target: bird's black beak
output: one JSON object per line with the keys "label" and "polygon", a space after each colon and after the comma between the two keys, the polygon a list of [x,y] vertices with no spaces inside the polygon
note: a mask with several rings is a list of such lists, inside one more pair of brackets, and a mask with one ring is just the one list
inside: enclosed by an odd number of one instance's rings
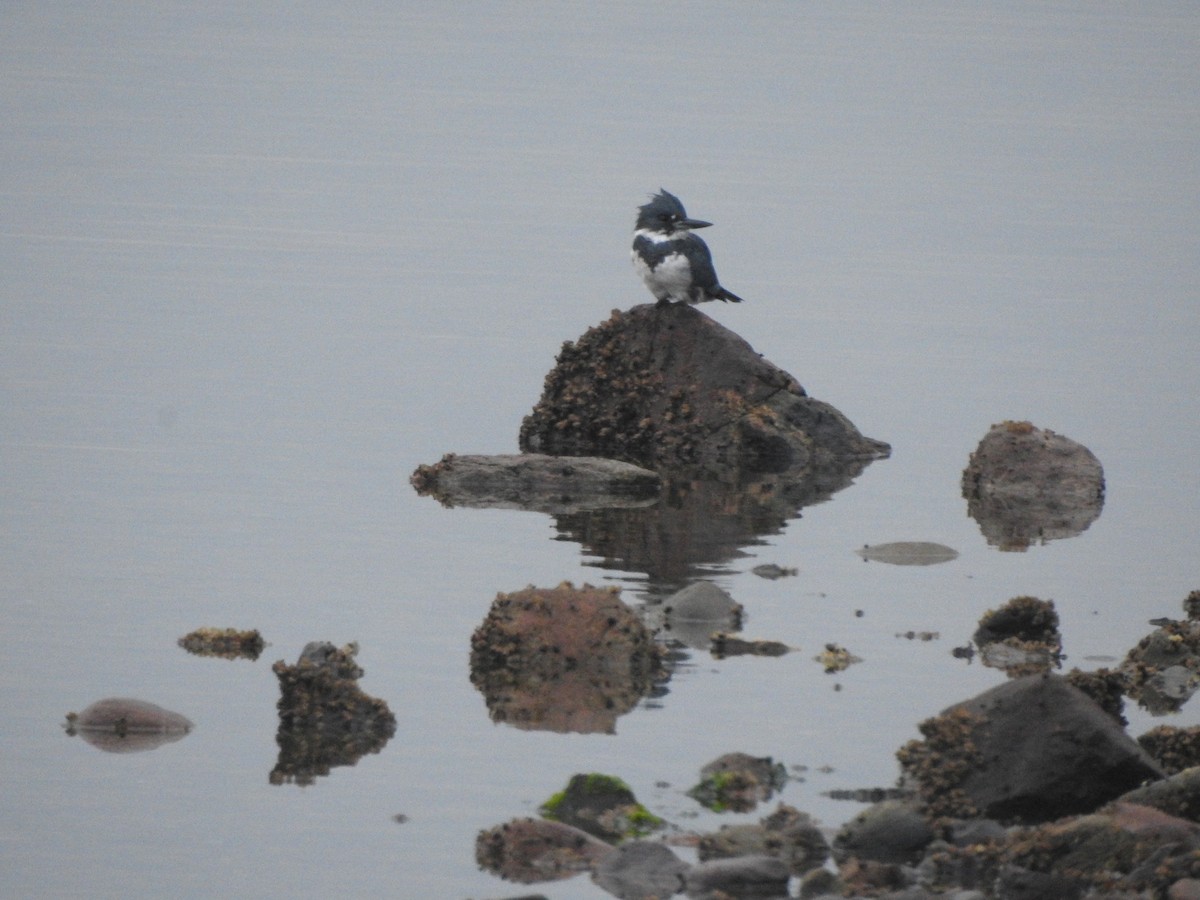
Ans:
{"label": "bird's black beak", "polygon": [[688,229],[698,229],[708,227],[710,227],[713,223],[701,220],[686,218],[677,223]]}

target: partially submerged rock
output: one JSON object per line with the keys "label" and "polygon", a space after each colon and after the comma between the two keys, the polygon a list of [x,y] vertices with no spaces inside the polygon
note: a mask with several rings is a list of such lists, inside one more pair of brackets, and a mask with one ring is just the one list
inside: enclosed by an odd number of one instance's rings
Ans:
{"label": "partially submerged rock", "polygon": [[962,494],[968,502],[968,514],[978,522],[987,542],[1004,550],[1024,551],[1030,544],[1074,536],[1086,530],[1102,511],[1105,485],[1102,465],[1086,447],[1052,431],[1040,429],[1027,422],[1007,421],[993,426],[972,454],[962,477]]}
{"label": "partially submerged rock", "polygon": [[1126,692],[1147,710],[1158,714],[1178,711],[1200,686],[1200,621],[1190,620],[1168,620],[1140,640],[1127,654],[1120,667],[1128,681]]}
{"label": "partially submerged rock", "polygon": [[569,456],[598,456],[622,459],[654,469],[692,467],[772,472],[843,467],[888,455],[887,444],[864,437],[844,415],[828,404],[810,398],[792,376],[763,359],[745,341],[698,310],[684,304],[644,305],[613,315],[574,342],[565,342],[554,369],[547,375],[542,398],[521,425],[519,442],[523,451]]}
{"label": "partially submerged rock", "polygon": [[613,506],[620,507],[654,502],[661,486],[661,479],[656,473],[621,460],[592,457],[561,457],[529,453],[504,455],[469,455],[447,454],[436,464],[419,466],[409,480],[420,495],[431,495],[446,507],[503,508],[533,510],[552,513],[565,513]]}
{"label": "partially submerged rock", "polygon": [[702,580],[689,585],[644,610],[648,621],[664,636],[696,649],[707,649],[715,632],[741,629],[743,609],[729,593],[712,582]]}
{"label": "partially submerged rock", "polygon": [[326,641],[307,644],[294,666],[280,660],[272,666],[280,684],[281,697],[278,702],[279,724],[276,739],[280,749],[278,761],[270,776],[271,784],[291,783],[312,784],[318,776],[327,775],[334,766],[354,765],[362,755],[379,752],[396,731],[396,720],[385,701],[365,694],[356,683],[364,673],[355,661],[358,645],[351,644],[339,649]]}
{"label": "partially submerged rock", "polygon": [[256,661],[265,647],[265,642],[258,630],[238,630],[231,628],[220,629],[214,628],[200,628],[178,639],[178,645],[193,655],[217,657],[230,659],[243,658]]}
{"label": "partially submerged rock", "polygon": [[107,752],[121,753],[140,752],[153,749],[163,744],[179,740],[190,732],[194,724],[182,715],[149,702],[131,698],[106,698],[90,705],[79,713],[71,712],[66,715],[66,733],[71,736],[80,735],[87,743]]}
{"label": "partially submerged rock", "polygon": [[716,812],[746,812],[755,808],[759,802],[767,800],[787,783],[786,768],[769,757],[762,758],[736,752],[722,755],[701,768],[701,781],[687,793],[704,806]]}
{"label": "partially submerged rock", "polygon": [[955,706],[918,726],[926,740],[907,743],[897,754],[905,773],[913,778],[932,815],[968,818],[979,814],[1004,821],[1037,822],[1091,810],[1148,780],[1163,778],[1164,771],[1121,727],[1090,698],[1059,675],[1033,675],[1010,681]]}
{"label": "partially submerged rock", "polygon": [[595,773],[573,775],[565,789],[552,797],[541,807],[540,812],[548,819],[577,827],[607,842],[617,842],[630,838],[644,836],[662,827],[664,822],[638,802],[631,788],[619,778]]}
{"label": "partially submerged rock", "polygon": [[1012,678],[1048,671],[1060,663],[1062,645],[1058,617],[1052,601],[1044,601],[1034,597],[1021,596],[1012,599],[996,610],[990,610],[983,615],[973,638],[980,651],[984,665],[1004,670]]}
{"label": "partially submerged rock", "polygon": [[873,561],[897,565],[932,565],[950,562],[958,557],[958,551],[939,543],[904,541],[864,546],[854,551],[866,561]]}
{"label": "partially submerged rock", "polygon": [[498,594],[483,624],[474,633],[471,640],[471,682],[484,694],[492,720],[530,729],[586,733],[615,731],[616,719],[650,691],[660,670],[660,650],[637,614],[620,600],[618,588],[575,587],[568,582],[551,589],[530,587],[512,594]]}
{"label": "partially submerged rock", "polygon": [[611,846],[582,830],[562,823],[525,818],[481,831],[476,838],[476,861],[480,867],[508,880],[520,883],[533,883],[571,878],[584,871],[613,851]]}

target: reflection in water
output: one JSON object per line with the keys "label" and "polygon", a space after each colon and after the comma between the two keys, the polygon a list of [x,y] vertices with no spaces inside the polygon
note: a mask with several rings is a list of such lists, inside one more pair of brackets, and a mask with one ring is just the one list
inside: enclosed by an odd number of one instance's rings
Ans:
{"label": "reflection in water", "polygon": [[780,533],[787,521],[799,517],[801,508],[830,499],[837,492],[849,486],[870,460],[849,461],[844,468],[794,475],[786,473],[749,475],[732,471],[719,476],[666,473],[660,503],[651,507],[593,510],[555,517],[559,533],[583,545],[588,554],[600,558],[592,565],[648,574],[647,595],[658,601],[713,567],[744,556],[743,547],[762,543],[763,537]]}
{"label": "reflection in water", "polygon": [[353,660],[358,649],[354,643],[340,649],[326,642],[312,642],[304,648],[296,665],[290,666],[280,660],[272,667],[280,682],[279,725],[276,738],[279,749],[277,764],[270,774],[270,783],[309,785],[336,766],[352,766],[364,755],[381,751],[396,730],[396,720],[385,701],[365,695],[356,682],[365,673]]}
{"label": "reflection in water", "polygon": [[972,454],[962,477],[962,493],[968,504],[968,514],[977,521],[988,543],[1006,551],[1024,551],[1033,543],[1078,536],[1100,516],[1104,502],[1105,482],[1101,463],[1085,446],[1047,429],[1040,429],[1027,422],[1006,421],[992,427]]}
{"label": "reflection in water", "polygon": [[528,588],[512,594],[498,594],[483,624],[472,635],[471,681],[485,696],[491,718],[523,729],[585,733],[615,733],[616,718],[629,711],[651,691],[662,666],[660,650],[637,614],[619,599],[617,588],[574,587],[565,583],[553,589]]}
{"label": "reflection in water", "polygon": [[142,752],[179,740],[188,734],[194,724],[184,716],[146,701],[129,698],[107,698],[91,704],[80,713],[67,713],[66,732],[70,736],[78,735],[89,744],[107,752],[118,753]]}

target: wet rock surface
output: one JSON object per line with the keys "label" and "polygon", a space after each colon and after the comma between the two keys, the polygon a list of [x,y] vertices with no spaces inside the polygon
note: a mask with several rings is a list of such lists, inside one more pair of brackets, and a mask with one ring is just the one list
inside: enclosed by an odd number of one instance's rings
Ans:
{"label": "wet rock surface", "polygon": [[568,456],[598,456],[625,460],[651,469],[698,467],[768,472],[839,467],[851,460],[868,460],[888,454],[887,444],[864,437],[843,414],[828,404],[810,398],[792,376],[761,358],[745,341],[698,310],[684,304],[644,305],[620,312],[563,347],[556,364],[546,378],[544,394],[520,428],[519,443],[523,451]]}
{"label": "wet rock surface", "polygon": [[471,680],[486,699],[492,720],[523,728],[582,733],[613,732],[617,717],[629,710],[650,691],[660,671],[660,649],[636,613],[621,601],[618,589],[563,584],[551,589],[530,587],[512,594],[499,594],[471,642]]}
{"label": "wet rock surface", "polygon": [[977,521],[988,543],[1005,550],[1024,550],[1032,544],[1079,535],[1099,516],[1103,506],[1105,485],[1102,465],[1086,447],[1068,438],[1025,422],[1007,421],[993,426],[971,455],[962,477],[962,494],[968,502],[968,514]]}
{"label": "wet rock surface", "polygon": [[354,660],[359,647],[353,644],[340,648],[326,642],[312,642],[305,647],[294,666],[280,660],[271,667],[279,682],[281,695],[277,705],[279,722],[276,738],[279,749],[278,760],[270,775],[271,784],[295,783],[302,785],[312,784],[318,776],[328,775],[333,767],[353,765],[364,755],[379,752],[396,732],[396,720],[385,701],[365,694],[357,684],[364,672]]}
{"label": "wet rock surface", "polygon": [[447,507],[502,508],[534,510],[552,513],[567,513],[579,510],[653,502],[661,487],[661,478],[654,472],[620,460],[581,456],[566,458],[539,454],[475,455],[446,454],[436,464],[419,466],[409,480],[419,494],[431,496]]}

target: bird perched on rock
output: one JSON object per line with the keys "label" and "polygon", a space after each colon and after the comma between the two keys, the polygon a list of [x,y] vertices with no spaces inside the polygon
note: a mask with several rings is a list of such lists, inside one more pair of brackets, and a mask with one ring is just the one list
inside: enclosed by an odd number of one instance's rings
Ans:
{"label": "bird perched on rock", "polygon": [[742,303],[741,298],[726,290],[719,284],[708,245],[692,231],[709,226],[713,223],[688,218],[685,209],[677,197],[662,189],[647,204],[639,207],[632,248],[633,265],[661,306],[672,301],[693,304],[715,300]]}

